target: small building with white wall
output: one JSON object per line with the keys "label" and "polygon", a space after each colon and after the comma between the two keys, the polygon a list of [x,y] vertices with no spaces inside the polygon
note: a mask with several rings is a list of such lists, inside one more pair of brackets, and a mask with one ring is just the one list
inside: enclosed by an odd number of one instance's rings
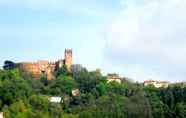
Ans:
{"label": "small building with white wall", "polygon": [[3,112],[0,112],[0,118],[5,118],[3,116]]}
{"label": "small building with white wall", "polygon": [[62,98],[60,97],[50,97],[49,101],[52,103],[59,103],[63,102]]}
{"label": "small building with white wall", "polygon": [[113,73],[115,74],[108,74],[107,77],[107,81],[108,83],[113,82],[121,83],[121,77],[117,74]]}
{"label": "small building with white wall", "polygon": [[144,86],[152,85],[157,88],[162,88],[160,87],[167,88],[169,86],[169,82],[165,81],[161,81],[151,80],[146,80],[148,81],[144,81]]}
{"label": "small building with white wall", "polygon": [[73,89],[72,92],[72,96],[74,96],[75,97],[80,95],[80,93],[79,89]]}

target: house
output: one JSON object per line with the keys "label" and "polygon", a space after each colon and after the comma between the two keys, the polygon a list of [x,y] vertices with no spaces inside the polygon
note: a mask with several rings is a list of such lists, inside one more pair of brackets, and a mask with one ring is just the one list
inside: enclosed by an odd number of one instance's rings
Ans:
{"label": "house", "polygon": [[3,116],[3,112],[0,112],[0,118],[5,118]]}
{"label": "house", "polygon": [[79,89],[73,89],[72,92],[72,96],[74,96],[75,97],[80,95]]}
{"label": "house", "polygon": [[50,97],[49,101],[52,103],[58,103],[63,102],[62,98],[60,97]]}
{"label": "house", "polygon": [[114,74],[108,74],[107,77],[107,81],[108,83],[113,82],[121,83],[121,78],[118,74],[112,73]]}
{"label": "house", "polygon": [[157,88],[162,88],[160,87],[167,88],[169,84],[170,83],[166,81],[162,81],[150,80],[146,80],[148,81],[144,81],[144,86],[152,85]]}

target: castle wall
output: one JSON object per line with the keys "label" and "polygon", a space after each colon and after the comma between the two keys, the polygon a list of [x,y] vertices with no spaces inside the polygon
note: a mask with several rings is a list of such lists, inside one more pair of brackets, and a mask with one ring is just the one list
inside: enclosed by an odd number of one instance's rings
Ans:
{"label": "castle wall", "polygon": [[52,63],[49,63],[49,61],[43,60],[37,62],[31,63],[33,62],[29,62],[19,63],[17,64],[20,69],[27,73],[32,74],[30,75],[34,78],[40,78],[42,74],[46,74],[47,75],[47,79],[50,80],[54,79],[54,77],[53,72],[60,68],[65,64],[66,65],[69,72],[71,72],[72,60],[72,51],[71,49],[67,49],[66,51],[65,49],[65,58],[64,60],[62,59]]}

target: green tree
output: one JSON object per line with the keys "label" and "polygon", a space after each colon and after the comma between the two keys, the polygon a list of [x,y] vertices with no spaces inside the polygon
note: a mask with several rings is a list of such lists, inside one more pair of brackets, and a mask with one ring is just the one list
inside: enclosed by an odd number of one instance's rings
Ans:
{"label": "green tree", "polygon": [[9,106],[9,109],[8,107],[3,110],[4,114],[5,112],[5,117],[8,118],[33,118],[34,115],[31,109],[21,100],[17,101],[19,102],[15,102]]}
{"label": "green tree", "polygon": [[85,93],[87,92],[91,92],[96,89],[96,85],[98,84],[99,80],[97,77],[97,74],[95,73],[90,73],[85,69],[83,69],[83,70],[77,73],[74,77],[74,78],[78,85],[78,89],[79,88],[81,92]]}
{"label": "green tree", "polygon": [[50,115],[54,117],[52,118],[60,118],[58,117],[62,116],[62,111],[63,113],[62,106],[60,104],[56,103],[50,103],[48,109],[49,109],[49,113],[52,114]]}
{"label": "green tree", "polygon": [[60,76],[56,79],[49,85],[50,89],[49,91],[51,95],[59,95],[57,96],[65,94],[71,95],[71,93],[72,89],[76,88],[76,84],[74,80],[73,81],[72,77],[68,76],[64,76],[62,75]]}
{"label": "green tree", "polygon": [[44,112],[48,111],[49,101],[47,96],[37,95],[32,95],[29,99],[31,106],[32,104],[33,109],[35,109],[41,111],[46,111]]}
{"label": "green tree", "polygon": [[[5,102],[8,105],[12,104],[15,101],[21,99],[26,100],[32,93],[32,89],[29,85],[25,80],[20,78],[21,77],[17,77],[20,79],[7,79],[3,80],[1,85],[0,88],[0,97],[4,105]],[[16,74],[15,76],[17,76]]]}
{"label": "green tree", "polygon": [[66,65],[63,65],[62,67],[58,69],[55,73],[56,78],[57,78],[62,75],[62,76],[66,76],[68,74],[68,70]]}
{"label": "green tree", "polygon": [[176,115],[177,118],[185,118],[186,116],[186,105],[183,103],[177,103],[175,107],[175,111]]}

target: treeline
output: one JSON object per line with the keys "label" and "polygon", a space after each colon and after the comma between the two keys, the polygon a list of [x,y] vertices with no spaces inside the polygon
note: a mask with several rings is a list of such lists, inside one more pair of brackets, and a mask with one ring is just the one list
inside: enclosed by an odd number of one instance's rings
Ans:
{"label": "treeline", "polygon": [[[70,75],[67,71],[65,66],[54,73],[56,79],[49,81],[45,75],[41,76],[41,78],[37,80],[32,78],[28,75],[21,71],[17,68],[12,69],[0,70],[0,109],[4,114],[6,118],[186,118],[186,87],[179,85],[173,85],[167,88],[162,88],[158,89],[153,87],[154,86],[143,87],[143,85],[136,83],[131,83],[130,81],[123,79],[121,84],[115,82],[107,83],[106,77],[102,76],[101,73],[94,71],[89,73],[86,69],[82,69],[81,71],[71,74]],[[50,103],[48,98],[52,96],[59,96],[63,98],[63,102],[59,103]],[[77,96],[72,96],[72,89],[79,89],[81,95]]]}

